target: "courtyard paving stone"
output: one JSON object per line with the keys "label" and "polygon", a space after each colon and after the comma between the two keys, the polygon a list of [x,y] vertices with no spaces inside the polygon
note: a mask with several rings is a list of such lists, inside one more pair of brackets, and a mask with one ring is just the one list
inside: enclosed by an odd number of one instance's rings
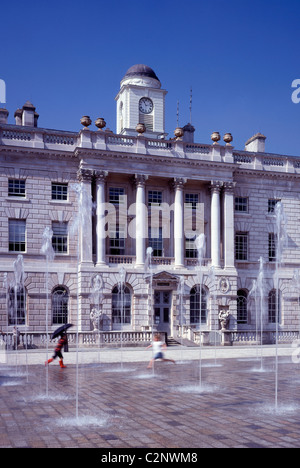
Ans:
{"label": "courtyard paving stone", "polygon": [[24,366],[0,365],[0,448],[55,448],[90,447],[107,449],[122,448],[213,448],[300,447],[300,397],[299,393],[300,379],[300,367],[284,356],[279,358],[279,379],[278,408],[275,412],[275,378],[273,357],[263,357],[264,372],[260,372],[260,361],[234,358],[217,360],[218,367],[214,366],[214,360],[206,360],[201,362],[201,391],[199,391],[199,360],[189,360],[176,364],[157,362],[153,373],[146,369],[147,362],[105,363],[82,363],[79,367],[79,418],[76,419],[76,367],[73,363],[61,370],[56,362],[49,367],[49,394],[46,398],[46,371],[43,365],[32,364],[28,366],[28,376]]}

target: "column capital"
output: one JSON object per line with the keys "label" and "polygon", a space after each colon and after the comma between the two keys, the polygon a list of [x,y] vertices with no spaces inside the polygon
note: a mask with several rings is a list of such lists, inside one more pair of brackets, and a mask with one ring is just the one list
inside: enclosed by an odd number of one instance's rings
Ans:
{"label": "column capital", "polygon": [[93,170],[89,169],[80,168],[77,172],[77,177],[80,182],[87,181],[92,181],[93,175]]}
{"label": "column capital", "polygon": [[108,172],[103,170],[104,171],[99,170],[95,170],[94,173],[95,179],[100,182],[105,182],[108,175]]}
{"label": "column capital", "polygon": [[187,182],[187,179],[185,178],[179,178],[176,177],[169,181],[169,184],[171,189],[176,191],[177,190],[183,190],[184,186]]}
{"label": "column capital", "polygon": [[141,186],[139,187],[144,187],[149,177],[148,175],[136,174],[135,174],[132,179],[133,183],[136,187]]}
{"label": "column capital", "polygon": [[211,182],[210,189],[212,192],[213,193],[220,193],[221,190],[224,184],[224,182],[222,181],[216,181],[212,180]]}
{"label": "column capital", "polygon": [[233,193],[234,189],[236,185],[236,182],[230,181],[229,182],[225,182],[223,183],[224,191],[227,193]]}

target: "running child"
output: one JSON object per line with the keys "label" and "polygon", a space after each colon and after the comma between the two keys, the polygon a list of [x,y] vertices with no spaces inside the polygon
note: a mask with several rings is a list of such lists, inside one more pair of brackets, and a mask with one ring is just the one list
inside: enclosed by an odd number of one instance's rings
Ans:
{"label": "running child", "polygon": [[147,368],[150,369],[153,367],[153,364],[155,360],[160,360],[166,362],[171,362],[175,364],[175,361],[171,359],[165,359],[163,353],[163,349],[167,348],[166,344],[160,340],[160,334],[156,334],[154,337],[154,341],[145,349],[153,348],[153,358],[151,359]]}

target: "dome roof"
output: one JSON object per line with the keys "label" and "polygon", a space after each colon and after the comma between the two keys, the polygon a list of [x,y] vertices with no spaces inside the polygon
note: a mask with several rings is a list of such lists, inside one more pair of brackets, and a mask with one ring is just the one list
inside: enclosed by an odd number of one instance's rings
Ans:
{"label": "dome roof", "polygon": [[142,64],[138,64],[129,68],[126,73],[124,78],[127,77],[140,76],[147,77],[155,79],[159,81],[159,80],[155,73],[151,68],[146,65]]}
{"label": "dome roof", "polygon": [[136,64],[128,69],[126,73],[121,82],[121,86],[126,84],[126,85],[130,84],[138,86],[145,86],[155,88],[160,88],[161,86],[160,81],[155,73],[151,68],[146,65],[142,64]]}

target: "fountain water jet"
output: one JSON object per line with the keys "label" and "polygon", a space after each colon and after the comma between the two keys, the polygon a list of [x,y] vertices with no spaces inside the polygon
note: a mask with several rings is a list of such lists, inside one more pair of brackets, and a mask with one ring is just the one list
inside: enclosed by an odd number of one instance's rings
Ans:
{"label": "fountain water jet", "polygon": [[94,332],[99,334],[98,335],[99,346],[98,351],[98,362],[100,363],[101,336],[101,324],[102,308],[104,296],[102,291],[103,289],[103,281],[101,275],[97,274],[92,280],[91,285],[92,292],[90,296],[90,300],[93,307],[90,314],[90,317],[94,327]]}
{"label": "fountain water jet", "polygon": [[[17,259],[13,262],[14,274],[14,301],[15,335],[15,340],[14,344],[16,348],[16,359],[18,362],[18,355],[17,351],[18,345],[18,328],[17,330],[18,322],[18,312],[19,306],[18,308],[19,302],[22,306],[23,302],[21,299],[21,296],[24,292],[24,277],[25,273],[24,268],[24,262],[23,255],[18,255]],[[21,318],[24,314],[25,336],[26,363],[27,383],[28,381],[28,354],[27,335],[26,314],[24,309],[21,313]],[[19,296],[20,301],[18,301]]]}
{"label": "fountain water jet", "polygon": [[[41,249],[41,254],[45,255],[46,259],[46,278],[45,282],[46,294],[46,362],[48,361],[49,345],[49,261],[53,261],[55,257],[55,253],[52,244],[53,231],[50,227],[46,227],[43,234],[43,243]],[[46,396],[49,397],[49,373],[48,366],[46,366]]]}
{"label": "fountain water jet", "polygon": [[278,409],[278,349],[279,339],[278,341],[279,333],[280,307],[279,275],[279,271],[281,266],[282,260],[283,251],[287,244],[287,234],[286,225],[287,223],[282,202],[278,202],[275,207],[276,229],[276,266],[275,271],[274,278],[276,297],[276,309],[275,307],[276,314],[275,318],[276,326],[276,346],[275,369],[275,411],[279,410]]}
{"label": "fountain water jet", "polygon": [[181,351],[181,363],[183,363],[183,354],[182,356],[183,350],[182,348],[183,344],[183,304],[184,286],[184,282],[185,284],[184,278],[182,275],[179,280],[178,286],[177,293],[179,297],[180,320],[180,331]]}
{"label": "fountain water jet", "polygon": [[206,241],[205,236],[202,232],[195,240],[195,244],[197,249],[198,259],[198,275],[197,273],[199,284],[199,309],[200,307],[199,314],[199,385],[201,389],[202,383],[202,295],[203,275],[203,270],[202,272],[203,265],[203,260],[205,257],[206,245]]}
{"label": "fountain water jet", "polygon": [[[263,330],[264,308],[264,264],[263,259],[261,256],[259,262],[260,262],[259,271],[257,279],[253,281],[253,285],[249,295],[250,296],[254,295],[256,315],[256,329],[257,351],[257,359],[258,361],[259,342],[258,338],[259,322],[260,321],[260,339],[261,359],[261,365],[260,372],[263,372]],[[259,321],[259,309],[260,311],[260,319]]]}
{"label": "fountain water jet", "polygon": [[123,323],[125,323],[125,318],[124,295],[125,291],[126,271],[125,269],[122,265],[119,269],[118,276],[118,287],[119,303],[118,305],[120,309],[120,316],[121,338],[121,368],[123,371]]}
{"label": "fountain water jet", "polygon": [[[80,268],[80,253],[83,259],[84,249],[91,250],[87,244],[91,240],[89,235],[84,235],[84,228],[90,224],[90,218],[93,206],[91,193],[86,189],[85,185],[82,181],[81,183],[72,184],[71,187],[75,192],[77,197],[78,209],[77,215],[70,227],[70,231],[71,235],[77,235],[77,283],[78,281],[77,290],[77,320],[76,343],[76,418],[78,421],[79,413],[79,324],[80,309],[79,302],[79,290]],[[80,242],[82,239],[82,252],[80,249]]]}
{"label": "fountain water jet", "polygon": [[[146,251],[146,258],[145,269],[148,274],[149,272],[149,282],[148,295],[149,301],[148,306],[151,329],[152,336],[151,339],[152,343],[154,339],[154,327],[153,306],[153,278],[152,261],[153,249],[150,245]],[[155,361],[153,363],[152,370],[154,376]]]}

